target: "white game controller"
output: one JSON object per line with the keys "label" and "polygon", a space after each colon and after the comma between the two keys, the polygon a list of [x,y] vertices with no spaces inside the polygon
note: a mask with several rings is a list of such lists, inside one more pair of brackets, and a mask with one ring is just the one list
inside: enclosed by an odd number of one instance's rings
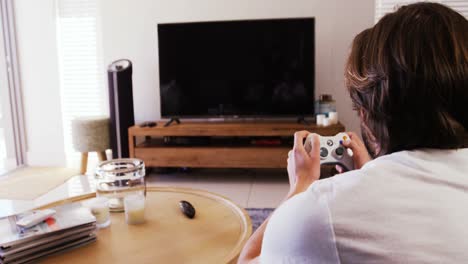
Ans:
{"label": "white game controller", "polygon": [[[350,138],[346,133],[339,133],[332,137],[326,137],[320,136],[320,164],[337,164],[341,166],[348,171],[354,169],[354,163],[352,157],[346,148],[340,143]],[[310,153],[312,147],[311,143],[312,135],[311,133],[306,139],[304,145],[306,152]]]}

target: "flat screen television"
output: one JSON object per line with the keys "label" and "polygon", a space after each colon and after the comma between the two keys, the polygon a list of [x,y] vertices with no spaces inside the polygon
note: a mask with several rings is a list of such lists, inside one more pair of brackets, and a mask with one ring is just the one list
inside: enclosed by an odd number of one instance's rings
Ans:
{"label": "flat screen television", "polygon": [[161,117],[199,117],[303,117],[313,115],[314,111],[314,43],[314,18],[281,19],[229,21],[159,24],[158,29]]}

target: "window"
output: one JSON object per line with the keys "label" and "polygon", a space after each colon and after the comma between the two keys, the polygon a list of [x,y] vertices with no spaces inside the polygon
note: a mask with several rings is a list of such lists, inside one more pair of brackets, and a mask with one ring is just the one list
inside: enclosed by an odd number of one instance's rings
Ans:
{"label": "window", "polygon": [[67,156],[67,162],[69,166],[75,166],[78,164],[79,156],[75,151],[72,144],[71,121],[76,117],[108,115],[108,102],[106,102],[105,86],[104,81],[105,72],[102,61],[102,53],[100,48],[98,10],[98,0],[57,0],[57,25],[61,94],[61,100],[63,119],[65,147],[65,152]]}
{"label": "window", "polygon": [[13,0],[0,0],[0,174],[24,164],[25,145],[21,95],[17,57],[16,54],[16,39],[13,14]]}
{"label": "window", "polygon": [[[0,172],[16,167],[16,158],[14,146],[13,127],[11,116],[10,91],[9,91],[7,71],[7,64],[4,46],[4,42],[2,41],[0,44],[0,111]],[[3,33],[1,39],[3,40]]]}
{"label": "window", "polygon": [[[382,17],[386,14],[394,11],[400,6],[413,3],[422,2],[419,0],[376,0],[376,5],[375,20],[376,22]],[[429,1],[443,4],[450,7],[464,16],[468,19],[468,0],[434,0],[436,1]]]}

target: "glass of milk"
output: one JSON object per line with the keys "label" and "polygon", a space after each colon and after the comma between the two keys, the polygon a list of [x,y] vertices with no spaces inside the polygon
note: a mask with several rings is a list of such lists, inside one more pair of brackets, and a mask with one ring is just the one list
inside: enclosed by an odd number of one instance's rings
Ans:
{"label": "glass of milk", "polygon": [[104,228],[109,226],[111,222],[109,208],[108,204],[109,200],[108,198],[104,197],[97,197],[84,202],[84,206],[88,208],[95,217],[96,219],[96,226],[99,228]]}
{"label": "glass of milk", "polygon": [[141,224],[145,222],[145,196],[142,194],[133,194],[125,196],[124,201],[125,215],[126,223],[132,225],[136,225]]}

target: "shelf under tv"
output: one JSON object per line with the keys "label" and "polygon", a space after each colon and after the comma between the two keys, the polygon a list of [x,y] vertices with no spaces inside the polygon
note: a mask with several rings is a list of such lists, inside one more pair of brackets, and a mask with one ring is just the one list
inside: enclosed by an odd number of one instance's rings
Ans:
{"label": "shelf under tv", "polygon": [[[157,122],[157,127],[146,127],[134,126],[129,129],[129,144],[130,156],[142,159],[148,167],[181,167],[204,168],[286,168],[288,151],[292,148],[292,137],[296,131],[304,130],[328,136],[344,131],[344,126],[340,124],[325,127],[321,126],[300,124],[292,121],[262,121],[248,122],[244,121],[236,122],[184,122],[164,127],[165,122]],[[259,140],[263,138],[273,141],[266,144],[248,144],[249,137],[253,140]],[[177,139],[185,139],[184,143],[167,143],[167,139],[171,139],[177,142]],[[190,137],[199,139],[190,144]],[[275,137],[279,142],[275,141]]]}

